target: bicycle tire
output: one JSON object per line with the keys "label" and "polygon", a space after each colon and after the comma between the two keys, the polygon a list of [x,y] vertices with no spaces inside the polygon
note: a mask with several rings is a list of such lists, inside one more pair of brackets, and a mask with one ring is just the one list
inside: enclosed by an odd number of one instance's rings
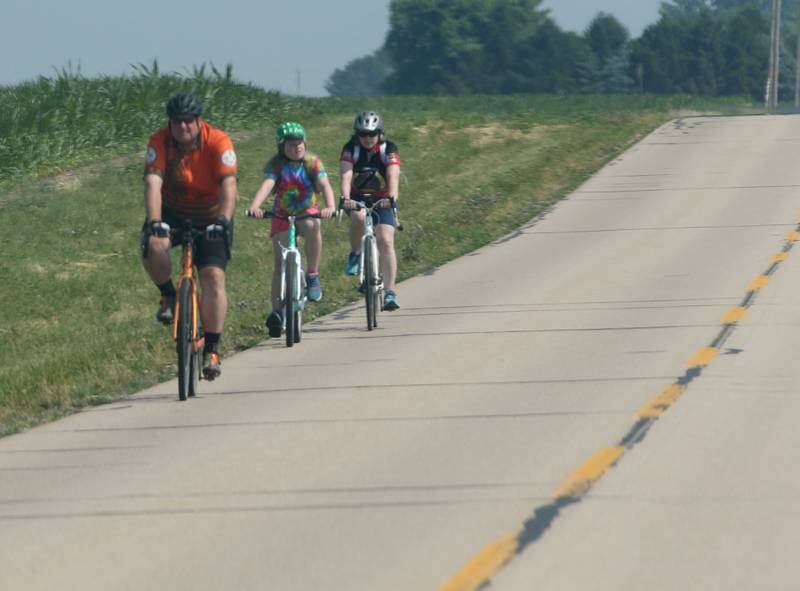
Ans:
{"label": "bicycle tire", "polygon": [[192,288],[188,280],[181,281],[178,303],[178,322],[176,346],[178,361],[178,391],[180,401],[185,401],[189,393],[192,376],[192,359],[193,355],[192,344],[193,337],[191,324],[192,304],[191,300],[192,294]]}
{"label": "bicycle tire", "polygon": [[383,308],[383,278],[381,275],[381,260],[377,242],[373,240],[372,247],[373,256],[372,260],[374,283],[372,290],[372,328],[378,328],[378,314]]}
{"label": "bicycle tire", "polygon": [[296,275],[297,264],[296,259],[296,253],[289,253],[286,258],[285,278],[285,286],[286,286],[284,303],[285,319],[286,324],[285,329],[286,347],[293,347],[295,340],[295,328],[296,324],[295,305],[295,300],[297,299],[296,288],[297,290]]}
{"label": "bicycle tire", "polygon": [[[202,369],[203,353],[202,349],[195,349],[196,344],[201,335],[201,329],[196,326],[192,338],[191,373],[191,379],[189,383],[189,389],[188,393],[189,397],[195,397],[197,393],[199,381],[201,379]],[[199,322],[199,311],[196,293],[193,299],[193,309],[192,316],[197,317]]]}
{"label": "bicycle tire", "polygon": [[[298,307],[294,314],[295,319],[294,328],[294,342],[297,343],[301,342],[302,336],[302,316],[303,308],[299,306]],[[305,277],[301,275],[301,284],[300,293],[305,296],[307,287],[306,284]]]}
{"label": "bicycle tire", "polygon": [[193,351],[191,357],[191,369],[190,367],[191,378],[189,384],[188,396],[191,398],[196,396],[201,372],[202,372],[202,351],[198,350],[199,351]]}
{"label": "bicycle tire", "polygon": [[380,270],[380,258],[377,246],[377,242],[373,240],[373,262],[374,270],[373,309],[372,320],[373,328],[377,328],[378,324],[378,313],[383,310],[382,304],[383,292],[383,279]]}
{"label": "bicycle tire", "polygon": [[364,254],[364,275],[365,289],[364,291],[367,323],[367,330],[371,331],[376,325],[375,295],[376,289],[373,258],[374,254],[374,239],[370,237],[365,241]]}

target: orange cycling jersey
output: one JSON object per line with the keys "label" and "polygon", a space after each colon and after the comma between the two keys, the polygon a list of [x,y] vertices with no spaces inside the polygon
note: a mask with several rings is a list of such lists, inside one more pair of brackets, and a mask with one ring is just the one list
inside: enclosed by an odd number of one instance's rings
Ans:
{"label": "orange cycling jersey", "polygon": [[220,207],[220,186],[225,177],[237,175],[237,160],[232,141],[226,133],[201,120],[196,149],[186,152],[180,151],[168,128],[163,128],[151,136],[148,144],[145,161],[145,175],[156,174],[162,177],[162,218],[193,219],[199,228],[217,218]]}

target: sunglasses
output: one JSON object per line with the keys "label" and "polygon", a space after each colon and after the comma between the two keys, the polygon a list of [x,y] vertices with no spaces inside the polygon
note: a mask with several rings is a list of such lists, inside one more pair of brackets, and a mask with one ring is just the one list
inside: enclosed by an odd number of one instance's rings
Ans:
{"label": "sunglasses", "polygon": [[358,137],[363,137],[361,138],[370,137],[377,137],[379,133],[378,131],[365,131],[363,132],[358,132]]}
{"label": "sunglasses", "polygon": [[170,119],[171,123],[177,126],[179,126],[182,124],[191,125],[195,120],[194,116],[189,118],[172,118]]}

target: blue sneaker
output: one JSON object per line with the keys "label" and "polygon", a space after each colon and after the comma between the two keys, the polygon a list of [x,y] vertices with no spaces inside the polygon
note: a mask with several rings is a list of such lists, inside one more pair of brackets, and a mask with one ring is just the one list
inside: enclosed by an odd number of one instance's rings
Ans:
{"label": "blue sneaker", "polygon": [[309,300],[315,302],[319,302],[322,298],[322,292],[321,288],[319,275],[307,275],[306,278],[307,292],[307,296]]}
{"label": "blue sneaker", "polygon": [[395,292],[391,290],[386,290],[384,298],[384,302],[383,309],[386,311],[394,311],[400,308],[400,306]]}
{"label": "blue sneaker", "polygon": [[354,276],[359,274],[360,253],[351,252],[348,257],[348,260],[346,264],[344,274],[350,276]]}

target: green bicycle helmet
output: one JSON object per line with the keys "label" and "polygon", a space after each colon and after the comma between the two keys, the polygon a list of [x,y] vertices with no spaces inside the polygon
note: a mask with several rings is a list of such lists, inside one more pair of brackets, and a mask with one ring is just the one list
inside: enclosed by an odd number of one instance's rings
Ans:
{"label": "green bicycle helmet", "polygon": [[301,124],[296,122],[283,122],[276,128],[276,142],[279,147],[288,139],[297,139],[306,140],[306,135],[305,130]]}

